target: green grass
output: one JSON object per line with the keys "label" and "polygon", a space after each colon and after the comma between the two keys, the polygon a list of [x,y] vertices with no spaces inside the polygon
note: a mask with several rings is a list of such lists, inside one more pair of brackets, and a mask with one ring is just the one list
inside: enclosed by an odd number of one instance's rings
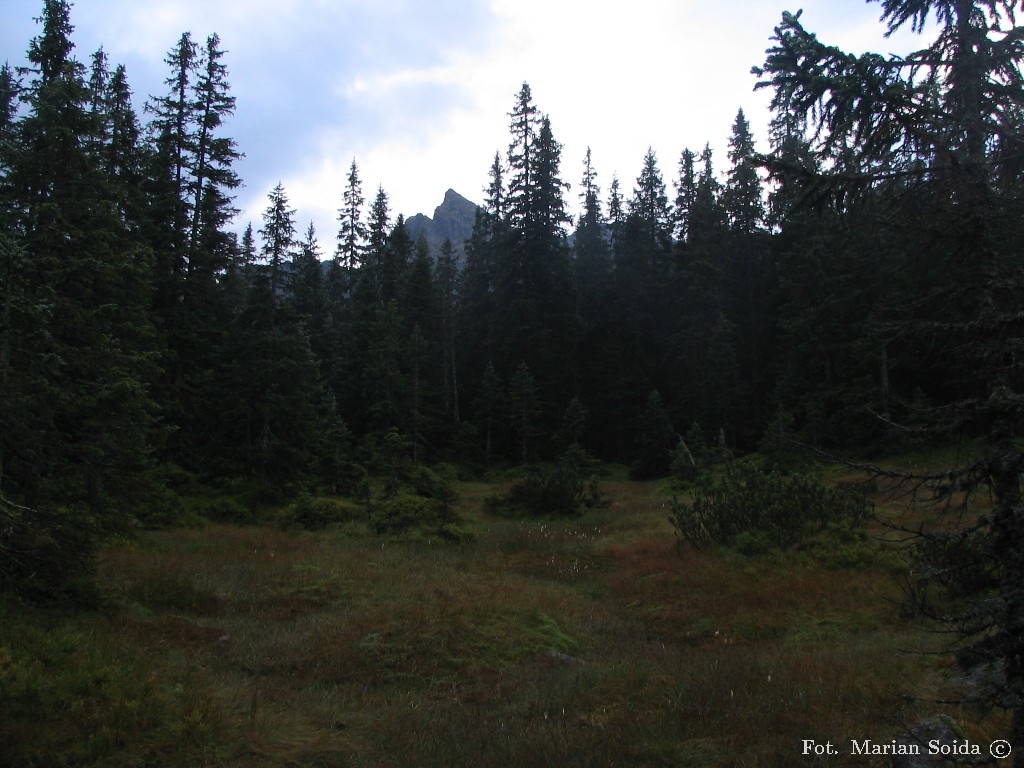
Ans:
{"label": "green grass", "polygon": [[[0,766],[502,766],[793,766],[810,764],[800,752],[801,740],[890,739],[903,724],[952,707],[922,704],[914,698],[941,698],[949,686],[943,657],[906,653],[935,647],[935,636],[899,610],[890,557],[845,557],[838,566],[811,555],[747,557],[723,550],[676,552],[664,488],[612,478],[602,485],[610,504],[573,520],[520,521],[486,516],[479,507],[495,486],[467,484],[465,513],[479,533],[471,543],[378,538],[354,521],[315,533],[214,524],[199,528],[147,533],[104,550],[101,565],[102,609],[91,613],[48,613],[8,601],[0,603]],[[841,755],[827,765],[873,765],[867,758]],[[970,730],[990,728],[960,711],[951,711]]]}

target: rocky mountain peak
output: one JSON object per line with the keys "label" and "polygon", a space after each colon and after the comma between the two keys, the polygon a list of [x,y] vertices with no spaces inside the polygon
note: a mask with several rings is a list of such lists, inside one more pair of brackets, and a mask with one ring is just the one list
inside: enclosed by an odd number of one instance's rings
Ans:
{"label": "rocky mountain peak", "polygon": [[407,229],[414,240],[422,235],[430,246],[432,254],[436,256],[445,240],[451,240],[460,262],[465,258],[464,242],[471,235],[478,206],[452,189],[447,189],[441,204],[435,208],[432,218],[420,213],[408,218],[406,222]]}

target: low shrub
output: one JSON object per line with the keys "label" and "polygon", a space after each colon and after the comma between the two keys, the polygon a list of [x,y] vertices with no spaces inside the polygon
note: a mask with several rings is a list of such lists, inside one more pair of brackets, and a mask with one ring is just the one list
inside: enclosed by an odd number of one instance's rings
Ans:
{"label": "low shrub", "polygon": [[532,468],[525,478],[512,486],[505,500],[505,506],[535,516],[551,515],[562,516],[576,516],[584,509],[599,506],[602,502],[602,496],[596,476],[589,471],[593,469],[590,457],[580,448],[572,447],[560,457],[554,465],[544,468]]}
{"label": "low shrub", "polygon": [[436,536],[446,540],[463,541],[473,538],[472,530],[465,526],[458,513],[460,497],[456,484],[457,472],[451,465],[441,464],[431,468],[420,466],[403,468],[401,483],[386,485],[382,499],[373,505],[370,515],[370,526],[378,535],[421,535],[429,537]]}
{"label": "low shrub", "polygon": [[715,543],[731,546],[750,554],[759,554],[771,548],[789,547],[811,534],[833,527],[857,528],[865,523],[874,506],[863,496],[827,485],[811,475],[801,474],[786,476],[774,471],[766,473],[743,461],[730,463],[723,474],[701,473],[694,486],[692,503],[684,503],[673,497],[671,521],[675,528],[678,542],[700,547]]}
{"label": "low shrub", "polygon": [[277,517],[277,523],[279,527],[286,530],[290,529],[321,530],[331,525],[365,519],[365,507],[354,502],[340,499],[318,498],[307,492],[300,495],[295,502],[284,509]]}
{"label": "low shrub", "polygon": [[379,535],[390,535],[437,536],[442,539],[450,541],[469,541],[474,535],[470,528],[464,525],[450,509],[446,511],[443,504],[438,500],[416,495],[402,494],[376,507],[371,515],[370,522],[371,528]]}
{"label": "low shrub", "polygon": [[433,500],[413,495],[401,495],[378,506],[371,515],[370,525],[377,534],[390,535],[404,533],[412,529],[434,526],[439,522],[437,504]]}

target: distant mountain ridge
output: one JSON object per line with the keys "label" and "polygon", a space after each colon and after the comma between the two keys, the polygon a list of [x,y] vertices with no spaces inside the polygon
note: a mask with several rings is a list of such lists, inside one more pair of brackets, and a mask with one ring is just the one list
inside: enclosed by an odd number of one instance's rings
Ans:
{"label": "distant mountain ridge", "polygon": [[430,246],[432,255],[436,258],[445,239],[451,241],[460,262],[465,258],[464,242],[472,233],[478,206],[451,189],[448,189],[441,204],[435,210],[432,218],[420,213],[408,218],[405,223],[409,233],[414,241],[422,235]]}

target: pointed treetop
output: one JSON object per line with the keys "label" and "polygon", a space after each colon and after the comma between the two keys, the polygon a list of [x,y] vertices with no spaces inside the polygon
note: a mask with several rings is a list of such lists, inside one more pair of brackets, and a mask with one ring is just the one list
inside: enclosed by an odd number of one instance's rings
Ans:
{"label": "pointed treetop", "polygon": [[70,3],[65,0],[45,0],[42,15],[34,20],[43,25],[42,34],[32,39],[28,51],[28,60],[38,66],[42,82],[46,83],[62,74],[71,60],[71,54],[74,48],[71,38],[74,28],[70,21]]}
{"label": "pointed treetop", "polygon": [[600,187],[596,184],[597,173],[593,167],[591,149],[588,145],[584,160],[584,172],[581,184],[581,191],[579,196],[582,202],[582,214],[580,218],[581,224],[585,222],[589,225],[600,224],[601,218]]}
{"label": "pointed treetop", "polygon": [[638,178],[633,197],[629,203],[629,213],[655,227],[667,227],[669,218],[669,208],[665,185],[662,178],[653,149],[649,147],[645,155],[643,168]]}

